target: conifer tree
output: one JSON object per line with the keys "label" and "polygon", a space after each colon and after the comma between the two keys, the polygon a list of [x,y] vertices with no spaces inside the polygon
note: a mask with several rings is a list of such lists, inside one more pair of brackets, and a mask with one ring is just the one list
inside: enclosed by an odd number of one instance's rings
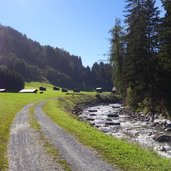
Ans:
{"label": "conifer tree", "polygon": [[125,77],[128,84],[127,91],[128,91],[127,98],[129,102],[129,105],[135,108],[141,103],[142,103],[144,99],[148,99],[152,100],[155,93],[153,91],[155,86],[154,75],[151,73],[155,72],[155,63],[157,48],[157,27],[159,20],[159,16],[158,18],[159,13],[158,8],[155,7],[155,0],[127,0],[126,12],[127,14],[125,22],[127,25],[127,34],[126,39],[127,43],[126,56],[126,72]]}
{"label": "conifer tree", "polygon": [[115,25],[110,32],[111,32],[112,37],[111,42],[110,56],[110,60],[112,65],[113,71],[112,69],[112,74],[114,82],[114,84],[119,95],[120,94],[122,97],[124,93],[123,74],[124,66],[124,53],[125,49],[124,32],[122,25],[121,27],[121,23],[120,19],[116,19],[115,24]]}
{"label": "conifer tree", "polygon": [[145,29],[146,31],[145,15],[143,9],[143,1],[141,0],[133,1],[135,0],[127,0],[126,12],[127,12],[126,20],[125,21],[127,25],[127,34],[126,39],[127,43],[126,56],[126,74],[125,76],[128,87],[127,88],[127,104],[129,101],[129,105],[134,108],[136,108],[138,103],[142,101],[144,98],[145,93],[141,93],[144,91],[145,87],[145,77],[147,74],[145,69],[147,66],[147,52],[145,48],[146,44],[146,34]]}
{"label": "conifer tree", "polygon": [[158,63],[157,56],[159,49],[159,42],[158,44],[159,32],[160,20],[159,16],[160,12],[158,9],[158,7],[155,7],[156,0],[148,0],[144,2],[144,8],[146,19],[146,47],[148,60],[147,73],[148,74],[146,78],[146,95],[147,93],[146,98],[148,100],[149,106],[152,111],[154,111],[155,105],[156,107],[159,99],[160,99],[160,95],[158,93],[158,76],[157,65]]}
{"label": "conifer tree", "polygon": [[162,19],[161,27],[160,32],[160,49],[158,57],[159,63],[159,80],[160,80],[159,84],[159,88],[162,99],[164,99],[166,105],[169,106],[170,105],[167,105],[171,100],[171,93],[170,89],[171,85],[171,1],[169,0],[162,0],[163,5],[166,13],[165,12],[165,16]]}

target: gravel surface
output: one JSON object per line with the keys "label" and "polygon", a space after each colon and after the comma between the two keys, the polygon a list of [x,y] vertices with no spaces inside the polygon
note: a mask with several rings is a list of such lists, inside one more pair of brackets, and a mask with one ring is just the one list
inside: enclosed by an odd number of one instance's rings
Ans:
{"label": "gravel surface", "polygon": [[[57,163],[53,160],[52,156],[49,156],[46,152],[44,148],[44,141],[40,137],[40,133],[31,128],[29,122],[29,108],[34,104],[29,104],[23,108],[20,112],[18,112],[11,126],[10,135],[10,141],[9,139],[8,149],[7,153],[9,161],[9,167],[8,171],[63,171],[62,167]],[[41,108],[43,104],[43,102],[36,105],[35,110],[35,114],[38,121],[41,127],[42,132],[49,141],[59,151],[61,156],[66,160],[72,171],[117,171],[119,170],[112,167],[112,166],[103,161],[99,154],[92,149],[84,146],[76,140],[74,136],[70,134],[55,123],[43,112]]]}
{"label": "gravel surface", "polygon": [[62,168],[58,164],[53,161],[52,157],[48,156],[44,150],[43,144],[44,146],[44,141],[40,139],[40,134],[30,127],[29,120],[29,108],[30,108],[32,104],[25,106],[21,111],[17,113],[16,118],[15,118],[11,127],[9,144],[8,145],[8,149],[9,167],[8,171],[62,171]]}
{"label": "gravel surface", "polygon": [[38,103],[40,104],[36,105],[35,110],[36,116],[41,127],[42,131],[47,139],[58,149],[61,154],[61,156],[65,158],[65,159],[68,163],[73,171],[116,171],[118,170],[114,168],[110,165],[103,161],[97,153],[93,150],[89,148],[84,146],[76,140],[76,138],[68,133],[63,129],[55,123],[43,112],[41,108],[43,104],[44,103]]}

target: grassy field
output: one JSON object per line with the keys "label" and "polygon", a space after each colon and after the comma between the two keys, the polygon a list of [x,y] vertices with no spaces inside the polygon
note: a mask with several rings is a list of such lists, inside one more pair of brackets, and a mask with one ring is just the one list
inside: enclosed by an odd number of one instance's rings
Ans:
{"label": "grassy field", "polygon": [[44,107],[44,111],[57,123],[68,131],[76,136],[76,138],[84,144],[91,147],[95,148],[102,156],[104,158],[112,164],[115,165],[115,164],[120,168],[127,171],[171,171],[171,160],[169,159],[163,158],[159,156],[155,153],[149,150],[145,150],[138,146],[139,145],[129,143],[123,140],[119,140],[113,137],[104,134],[100,132],[96,129],[91,127],[88,123],[82,122],[74,118],[71,114],[66,112],[65,107],[71,110],[75,103],[76,102],[80,102],[85,99],[83,98],[79,100],[77,97],[75,101],[72,97],[58,100],[52,100],[46,103]]}
{"label": "grassy field", "polygon": [[[5,171],[8,166],[7,153],[7,146],[9,138],[10,127],[14,118],[15,117],[17,112],[21,110],[26,104],[33,102],[44,100],[50,98],[66,96],[65,93],[60,92],[62,91],[53,91],[53,85],[48,84],[44,83],[35,82],[25,83],[25,88],[28,89],[34,88],[37,89],[41,86],[43,86],[47,88],[47,92],[46,90],[43,94],[40,94],[39,91],[35,94],[25,93],[26,94],[18,93],[0,93],[0,171]],[[69,93],[72,93],[72,91],[69,91]],[[88,93],[91,94],[93,93]]]}
{"label": "grassy field", "polygon": [[57,91],[53,91],[52,88],[53,86],[51,85],[39,83],[27,83],[26,86],[26,88],[37,88],[40,86],[45,86],[47,89],[47,91],[42,94],[39,93],[39,92],[36,94],[32,94],[12,93],[0,93],[0,171],[2,171],[6,169],[8,165],[8,162],[6,157],[7,145],[8,143],[10,126],[17,112],[25,105],[31,102],[36,101],[37,101],[53,97],[57,97],[65,95],[61,92]]}
{"label": "grassy field", "polygon": [[[124,170],[133,171],[167,171],[171,170],[171,160],[160,157],[153,152],[145,150],[134,144],[131,144],[121,140],[116,139],[110,136],[104,134],[93,128],[87,123],[81,122],[75,117],[67,111],[72,110],[74,105],[81,102],[85,101],[89,101],[93,100],[96,96],[78,96],[70,95],[66,96],[65,94],[58,91],[52,91],[52,85],[36,83],[27,83],[25,88],[37,88],[40,86],[45,86],[48,90],[42,94],[39,93],[35,94],[4,93],[0,93],[0,171],[4,170],[8,167],[8,163],[6,155],[7,147],[9,136],[10,126],[17,112],[25,105],[31,102],[34,102],[46,99],[48,98],[59,97],[59,100],[50,100],[44,107],[44,109],[51,118],[60,125],[73,134],[83,143],[94,148],[107,160],[111,163],[115,164]],[[95,93],[85,93],[91,95]]]}

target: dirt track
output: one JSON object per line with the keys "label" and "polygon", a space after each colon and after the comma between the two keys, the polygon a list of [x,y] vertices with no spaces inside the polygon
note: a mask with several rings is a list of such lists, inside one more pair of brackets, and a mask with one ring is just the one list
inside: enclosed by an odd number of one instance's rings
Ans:
{"label": "dirt track", "polygon": [[44,142],[40,139],[40,137],[39,133],[34,131],[30,126],[29,121],[29,107],[32,105],[27,105],[19,112],[18,112],[16,117],[11,127],[10,137],[10,141],[8,147],[9,167],[9,171],[56,171],[54,170],[62,171],[62,168],[57,164],[56,164],[50,156],[48,156],[44,150],[43,145]]}
{"label": "dirt track", "polygon": [[[55,163],[51,157],[47,155],[43,148],[43,144],[42,140],[40,140],[38,131],[37,133],[30,127],[28,119],[28,112],[30,105],[25,106],[17,115],[11,127],[10,140],[8,148],[9,166],[9,171],[46,171],[50,171],[57,170],[61,171],[62,169],[59,164]],[[44,113],[41,108],[44,103],[39,103],[35,108],[35,114],[39,124],[40,124],[42,132],[49,141],[54,147],[58,149],[61,155],[67,162],[70,167],[72,171],[117,171],[112,166],[103,161],[100,157],[95,151],[84,146],[76,140],[74,136],[71,135],[52,121]]]}

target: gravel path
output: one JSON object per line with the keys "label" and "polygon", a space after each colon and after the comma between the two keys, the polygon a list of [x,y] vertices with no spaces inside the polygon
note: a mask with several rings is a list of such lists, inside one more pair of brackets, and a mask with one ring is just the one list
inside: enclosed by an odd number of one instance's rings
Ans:
{"label": "gravel path", "polygon": [[39,103],[35,108],[35,113],[42,130],[42,131],[47,139],[49,139],[52,144],[59,150],[61,154],[66,160],[68,162],[70,166],[73,171],[117,171],[117,170],[113,168],[113,167],[102,160],[99,155],[95,151],[84,146],[77,141],[76,140],[73,136],[68,133],[63,129],[55,123],[47,116],[44,113],[41,108],[43,104],[44,103]]}
{"label": "gravel path", "polygon": [[[18,112],[11,126],[10,134],[10,138],[8,146],[8,150],[7,153],[9,161],[9,167],[8,171],[63,171],[62,167],[57,163],[53,160],[52,156],[49,156],[46,152],[44,148],[44,141],[39,137],[41,137],[40,133],[31,128],[29,122],[29,108],[34,104],[29,104],[23,108],[20,112]],[[89,148],[84,146],[76,140],[74,136],[71,135],[55,123],[46,115],[44,113],[41,108],[43,104],[43,102],[35,106],[35,114],[38,121],[41,127],[41,130],[44,135],[55,148],[57,148],[61,155],[68,163],[72,171],[119,171],[110,165],[103,161],[101,157],[93,150]]]}
{"label": "gravel path", "polygon": [[9,171],[62,171],[62,169],[58,164],[53,161],[52,157],[48,156],[44,150],[44,146],[43,148],[44,142],[40,138],[40,134],[32,129],[29,124],[29,108],[30,108],[32,104],[25,106],[21,111],[17,113],[16,117],[13,122],[12,127],[11,125],[10,139],[8,147],[9,168]]}

